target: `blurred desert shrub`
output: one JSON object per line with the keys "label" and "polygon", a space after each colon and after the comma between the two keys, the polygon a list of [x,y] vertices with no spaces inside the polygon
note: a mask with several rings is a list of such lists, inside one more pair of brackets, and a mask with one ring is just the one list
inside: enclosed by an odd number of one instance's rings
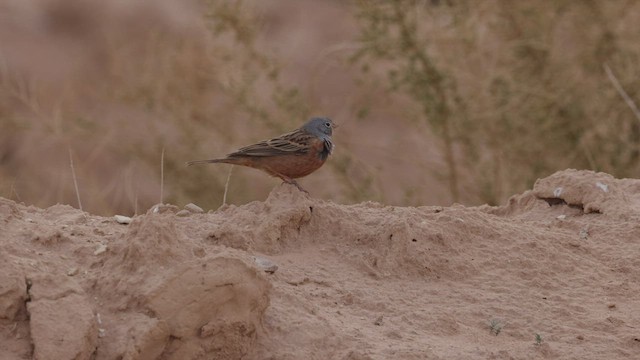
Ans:
{"label": "blurred desert shrub", "polygon": [[[164,148],[165,202],[180,203],[195,201],[207,208],[220,206],[227,168],[213,175],[203,167],[185,168],[185,160],[228,153],[230,145],[293,127],[309,114],[296,89],[281,85],[277,63],[256,49],[254,14],[240,1],[182,2],[178,1],[102,2],[75,0],[16,0],[0,3],[0,195],[40,206],[47,206],[58,202],[76,204],[69,164],[69,150],[73,154],[85,210],[97,213],[131,213],[145,211],[150,205],[160,202],[160,160]],[[236,200],[243,202],[253,197],[252,188],[237,178],[238,187],[246,189],[237,194]]]}
{"label": "blurred desert shrub", "polygon": [[407,109],[407,114],[428,123],[432,132],[438,136],[444,166],[437,170],[448,184],[452,200],[467,203],[500,203],[510,195],[528,189],[537,178],[568,167],[585,168],[608,172],[619,177],[639,177],[640,122],[615,90],[602,67],[608,64],[630,97],[640,103],[640,47],[640,1],[491,1],[401,0],[391,1],[357,0],[354,8],[360,27],[360,48],[351,59],[362,70],[366,85],[383,76],[389,95],[410,98],[414,106]]}
{"label": "blurred desert shrub", "polygon": [[[291,129],[317,109],[339,113],[338,152],[314,179],[328,179],[326,189],[333,200],[354,202],[372,199],[403,205],[419,205],[441,188],[429,182],[434,175],[445,184],[449,194],[441,202],[457,201],[468,204],[504,202],[508,196],[531,187],[537,178],[568,167],[602,170],[620,177],[639,177],[640,123],[614,88],[602,67],[606,62],[631,98],[639,101],[640,1],[551,1],[357,0],[340,4],[354,25],[341,43],[323,50],[308,44],[294,51],[312,51],[318,63],[332,63],[315,74],[297,74],[284,80],[282,64],[292,63],[266,51],[270,44],[258,42],[261,29],[260,2],[227,0],[92,1],[88,0],[8,0],[0,3],[0,196],[46,207],[57,202],[76,204],[69,163],[69,150],[73,156],[85,210],[101,214],[141,212],[160,200],[160,159],[164,149],[164,201],[179,204],[194,201],[207,209],[220,206],[228,167],[184,167],[184,161],[227,153],[238,146]],[[251,172],[232,177],[233,203],[243,203],[263,196],[275,181],[254,184]],[[330,87],[313,89],[312,80],[328,75]],[[286,18],[286,0],[270,8]],[[358,72],[360,87],[349,82],[351,73]],[[348,67],[337,69],[338,58],[348,61]],[[422,143],[436,140],[438,152]]]}

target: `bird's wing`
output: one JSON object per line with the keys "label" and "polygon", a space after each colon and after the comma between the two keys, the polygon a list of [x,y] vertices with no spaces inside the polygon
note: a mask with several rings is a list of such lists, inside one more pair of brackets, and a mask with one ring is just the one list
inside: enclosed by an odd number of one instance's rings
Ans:
{"label": "bird's wing", "polygon": [[290,154],[294,154],[298,155],[307,153],[313,136],[300,129],[272,139],[259,142],[255,144],[244,147],[235,152],[228,155],[228,157],[243,157],[247,156],[256,157],[264,157]]}

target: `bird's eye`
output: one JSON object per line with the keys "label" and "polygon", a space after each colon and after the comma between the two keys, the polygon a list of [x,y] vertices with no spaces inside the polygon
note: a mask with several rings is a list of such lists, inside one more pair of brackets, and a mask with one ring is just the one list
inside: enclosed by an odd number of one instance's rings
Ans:
{"label": "bird's eye", "polygon": [[331,123],[327,122],[325,124],[326,127],[330,128],[331,127]]}

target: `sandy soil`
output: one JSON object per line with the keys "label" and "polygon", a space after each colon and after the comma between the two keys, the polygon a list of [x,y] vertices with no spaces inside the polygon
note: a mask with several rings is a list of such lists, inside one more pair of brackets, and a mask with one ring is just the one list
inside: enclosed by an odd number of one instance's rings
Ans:
{"label": "sandy soil", "polygon": [[[392,207],[370,202],[347,206],[312,198],[285,184],[275,188],[266,201],[222,208],[206,213],[183,211],[171,205],[158,205],[126,226],[111,218],[94,216],[63,204],[40,210],[0,198],[0,354],[2,359],[393,359],[633,359],[640,353],[640,180],[616,179],[604,173],[567,170],[538,181],[532,190],[515,196],[503,207]],[[276,272],[264,272],[266,259],[278,265]]]}

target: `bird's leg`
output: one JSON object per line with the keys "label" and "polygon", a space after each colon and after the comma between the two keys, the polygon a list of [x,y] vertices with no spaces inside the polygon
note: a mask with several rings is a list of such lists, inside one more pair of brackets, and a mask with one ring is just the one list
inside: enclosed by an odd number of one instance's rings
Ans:
{"label": "bird's leg", "polygon": [[299,190],[309,195],[310,195],[308,191],[301,187],[295,179],[274,171],[270,169],[262,169],[271,175],[275,177],[278,177],[284,181],[282,182],[296,186]]}
{"label": "bird's leg", "polygon": [[308,191],[301,187],[297,181],[292,179],[292,180],[291,184],[295,185],[299,190],[307,194],[308,195],[310,195]]}
{"label": "bird's leg", "polygon": [[309,192],[300,186],[296,180],[289,177],[285,176],[281,174],[277,174],[277,176],[281,178],[284,182],[295,186],[301,191],[307,194],[309,194]]}

